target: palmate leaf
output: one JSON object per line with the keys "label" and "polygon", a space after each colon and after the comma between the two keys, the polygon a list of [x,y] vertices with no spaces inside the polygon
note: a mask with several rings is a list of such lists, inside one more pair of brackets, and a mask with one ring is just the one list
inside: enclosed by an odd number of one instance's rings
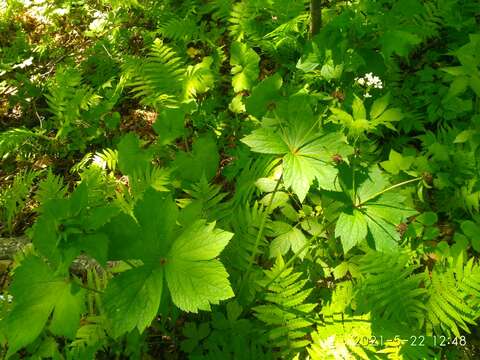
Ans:
{"label": "palmate leaf", "polygon": [[398,247],[400,235],[395,227],[418,212],[405,205],[406,197],[397,192],[388,192],[380,194],[388,185],[379,168],[375,166],[369,170],[368,175],[358,186],[347,203],[345,199],[345,204],[336,224],[335,236],[340,238],[345,253],[366,239],[368,239],[375,245],[375,249],[383,252],[392,250]]}
{"label": "palmate leaf", "polygon": [[313,181],[317,180],[319,187],[328,190],[334,190],[338,171],[332,163],[332,156],[337,153],[346,156],[351,152],[351,148],[346,144],[346,138],[341,133],[317,133],[311,134],[307,126],[294,125],[280,133],[270,128],[261,128],[254,131],[241,140],[250,147],[252,151],[266,154],[283,155],[283,179],[286,187],[292,189],[302,203]]}
{"label": "palmate leaf", "polygon": [[7,337],[8,345],[7,358],[23,347],[31,343],[39,336],[51,316],[50,330],[53,334],[73,338],[79,325],[80,316],[84,309],[84,301],[85,293],[83,289],[77,288],[64,278],[56,275],[44,261],[37,257],[31,256],[25,259],[15,273],[10,290],[14,300],[14,305],[12,310],[3,321],[1,325]]}
{"label": "palmate leaf", "polygon": [[141,332],[148,326],[158,311],[165,277],[174,304],[184,311],[195,312],[199,310],[210,310],[210,304],[215,304],[234,295],[228,280],[228,274],[221,262],[215,259],[227,244],[233,234],[215,228],[215,223],[208,224],[203,220],[197,220],[182,230],[177,227],[178,210],[171,196],[151,189],[146,192],[142,200],[137,203],[134,211],[135,219],[122,214],[113,219],[104,229],[111,239],[110,258],[118,260],[139,259],[144,265],[128,270],[110,281],[104,296],[105,311],[112,323],[113,336],[117,337],[136,328]]}

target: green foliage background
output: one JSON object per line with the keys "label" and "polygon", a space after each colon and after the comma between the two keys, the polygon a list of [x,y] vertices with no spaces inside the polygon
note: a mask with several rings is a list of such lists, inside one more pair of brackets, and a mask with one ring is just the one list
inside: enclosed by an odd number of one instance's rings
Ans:
{"label": "green foliage background", "polygon": [[118,358],[149,359],[475,359],[480,357],[480,261],[480,6],[475,0],[366,0],[321,2],[321,27],[317,34],[311,34],[310,1],[298,0],[127,0],[8,0],[0,3],[0,239],[12,241],[24,235],[30,241],[17,252],[0,257],[0,356],[7,358],[100,359]]}

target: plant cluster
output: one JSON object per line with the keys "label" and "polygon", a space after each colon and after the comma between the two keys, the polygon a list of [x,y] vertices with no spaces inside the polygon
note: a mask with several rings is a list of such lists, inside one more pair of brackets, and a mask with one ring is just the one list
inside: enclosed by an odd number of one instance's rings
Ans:
{"label": "plant cluster", "polygon": [[8,359],[164,358],[169,359],[472,359],[480,357],[480,260],[480,8],[475,0],[383,0],[379,1],[229,0],[8,0],[0,5],[0,252],[4,251],[3,240],[29,239],[13,253],[0,254],[0,355]]}

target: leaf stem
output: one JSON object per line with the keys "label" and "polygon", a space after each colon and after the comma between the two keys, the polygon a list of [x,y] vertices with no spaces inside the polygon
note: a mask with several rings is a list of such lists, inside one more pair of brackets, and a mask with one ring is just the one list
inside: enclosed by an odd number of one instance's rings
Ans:
{"label": "leaf stem", "polygon": [[98,290],[87,286],[83,284],[78,281],[74,281],[75,284],[84,289],[94,292],[98,294],[103,294],[103,291]]}
{"label": "leaf stem", "polygon": [[369,201],[372,200],[381,195],[396,188],[418,181],[422,179],[422,177],[418,177],[413,179],[407,180],[402,182],[391,186],[385,189],[374,194],[356,205],[357,208],[360,207]]}

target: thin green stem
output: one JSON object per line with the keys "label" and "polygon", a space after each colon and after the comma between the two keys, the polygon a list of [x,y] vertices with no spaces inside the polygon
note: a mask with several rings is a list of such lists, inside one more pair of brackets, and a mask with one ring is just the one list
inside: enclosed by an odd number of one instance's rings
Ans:
{"label": "thin green stem", "polygon": [[282,179],[282,176],[280,176],[277,181],[274,189],[271,195],[272,195],[269,201],[263,217],[262,218],[259,229],[257,233],[253,250],[244,276],[238,293],[241,293],[251,271],[251,269],[255,260],[260,242],[264,232],[265,227],[273,202],[275,196],[278,190],[280,183]]}
{"label": "thin green stem", "polygon": [[75,284],[82,288],[87,290],[90,291],[94,292],[98,294],[103,294],[103,291],[98,290],[87,286],[83,284],[78,281],[75,281]]}
{"label": "thin green stem", "polygon": [[416,182],[422,179],[422,177],[419,177],[412,179],[393,185],[383,190],[376,193],[364,200],[357,204],[356,207],[360,207],[369,201],[372,200],[381,195],[396,188],[406,185],[410,183]]}

